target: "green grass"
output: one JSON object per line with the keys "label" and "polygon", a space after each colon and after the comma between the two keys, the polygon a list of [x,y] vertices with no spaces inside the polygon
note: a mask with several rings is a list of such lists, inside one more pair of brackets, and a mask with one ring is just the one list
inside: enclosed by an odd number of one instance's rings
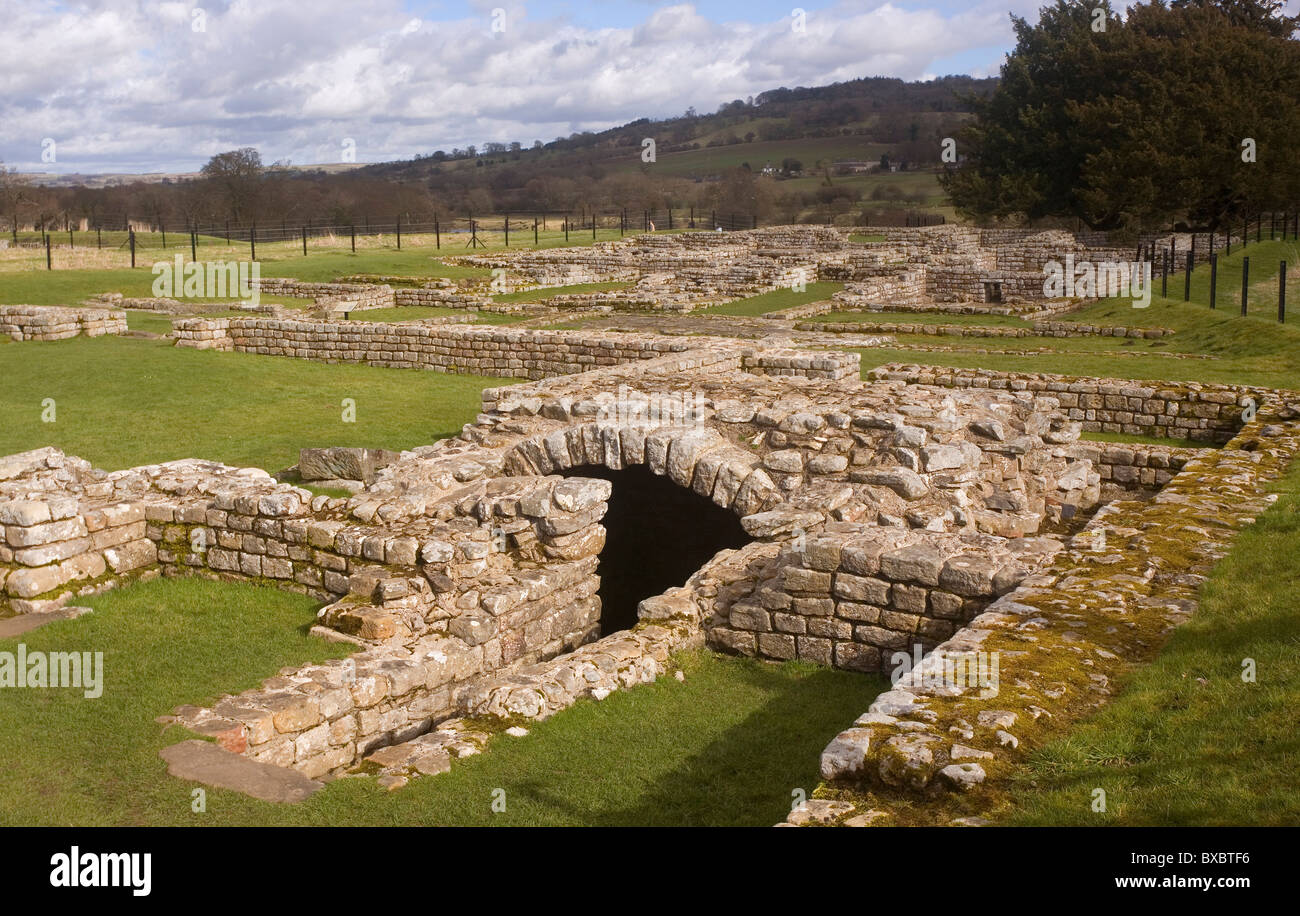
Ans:
{"label": "green grass", "polygon": [[381,248],[365,248],[354,253],[349,250],[310,250],[308,257],[302,257],[300,248],[294,255],[293,250],[283,251],[270,246],[259,246],[259,259],[263,276],[294,278],[309,282],[331,282],[342,276],[361,274],[389,276],[412,276],[458,280],[491,277],[490,269],[448,264],[439,259],[439,253],[431,247]]}
{"label": "green grass", "polygon": [[[0,347],[0,377],[5,378],[5,396],[0,401],[0,455],[53,445],[109,470],[192,456],[273,471],[296,463],[300,447],[342,445],[400,449],[428,443],[456,432],[478,412],[480,390],[510,380],[355,365],[334,365],[277,357],[175,348],[168,341],[81,337],[57,342],[26,342]],[[42,404],[47,397],[55,400],[56,421],[42,422]],[[355,400],[355,422],[343,422],[342,399]]]}
{"label": "green grass", "polygon": [[0,272],[0,304],[67,305],[78,305],[88,297],[107,292],[119,292],[128,297],[151,297],[154,276],[146,266],[139,269],[26,271]]}
{"label": "green grass", "polygon": [[1158,445],[1177,448],[1200,448],[1213,447],[1206,443],[1186,439],[1157,437],[1133,434],[1106,432],[1095,432],[1085,431],[1079,436],[1082,440],[1102,443],[1125,444],[1137,444]]}
{"label": "green grass", "polygon": [[[14,639],[0,641],[0,651],[16,652],[19,641],[33,651],[103,652],[103,696],[87,700],[82,691],[63,689],[7,689],[0,691],[0,721],[4,722],[5,764],[0,770],[0,824],[130,825],[186,821],[190,786],[167,777],[158,750],[184,737],[177,729],[167,733],[153,720],[183,703],[206,704],[223,694],[254,687],[286,665],[299,665],[345,655],[348,648],[307,635],[317,603],[312,599],[273,589],[196,580],[157,580],[87,600],[95,612],[75,620],[57,622]],[[217,802],[223,807],[241,800],[232,795]]]}
{"label": "green grass", "polygon": [[806,284],[805,291],[799,292],[789,289],[781,289],[700,310],[697,314],[712,315],[756,316],[779,310],[826,299],[844,288],[844,284],[828,282],[815,282]]}
{"label": "green grass", "polygon": [[846,323],[902,323],[909,324],[1014,327],[1030,327],[1032,323],[1016,317],[1007,315],[952,314],[933,312],[883,312],[832,312],[804,319],[811,322]]}
{"label": "green grass", "polygon": [[[1116,698],[1071,733],[1035,752],[1012,790],[1013,806],[1002,819],[1011,824],[1095,825],[1293,825],[1300,822],[1300,784],[1295,779],[1300,757],[1294,718],[1300,697],[1300,567],[1290,561],[1300,550],[1300,469],[1298,465],[1279,483],[1280,501],[1238,535],[1231,550],[1202,589],[1200,607],[1190,621],[1179,627],[1154,662],[1134,672]],[[1095,787],[1106,791],[1107,812],[1096,813],[1090,808]],[[1257,673],[1254,684],[1242,680],[1243,659],[1254,659]]]}
{"label": "green grass", "polygon": [[[254,686],[280,668],[344,654],[340,646],[309,638],[304,631],[313,621],[311,600],[273,590],[197,580],[159,580],[90,599],[94,614],[31,632],[21,639],[32,650],[105,652],[105,695],[93,701],[72,690],[7,690],[0,692],[0,716],[10,752],[0,773],[0,824],[157,825],[771,825],[786,816],[794,790],[815,788],[820,749],[887,686],[887,679],[793,663],[776,665],[696,651],[677,657],[685,682],[666,676],[653,684],[615,693],[603,701],[585,700],[532,728],[526,738],[497,737],[486,754],[454,762],[450,774],[416,780],[397,793],[386,793],[370,778],[336,780],[303,804],[276,806],[218,789],[207,789],[207,812],[191,812],[191,784],[167,776],[157,751],[188,736],[153,722],[179,704],[208,702],[222,694]],[[505,790],[506,812],[492,813],[493,790]],[[6,640],[0,650],[15,651],[18,640]]]}
{"label": "green grass", "polygon": [[172,318],[166,315],[136,310],[128,310],[126,313],[128,330],[164,335],[168,334],[172,327]]}
{"label": "green grass", "polygon": [[[1116,377],[1149,380],[1192,381],[1300,389],[1300,326],[1277,323],[1274,316],[1259,310],[1243,317],[1233,311],[1209,309],[1205,304],[1156,297],[1146,309],[1134,309],[1130,299],[1105,299],[1068,316],[1074,322],[1169,327],[1176,333],[1171,337],[1155,340],[1120,338],[1076,338],[970,339],[917,336],[905,340],[932,346],[939,342],[954,350],[929,352],[882,348],[862,349],[863,371],[893,361],[952,367]],[[976,349],[1018,349],[1038,346],[1051,347],[1053,352],[1027,355],[981,354]],[[1133,354],[1145,352],[1203,354],[1214,359],[1186,359],[1142,358]],[[1249,248],[1253,252],[1264,248],[1267,243]]]}
{"label": "green grass", "polygon": [[510,303],[542,302],[557,295],[576,295],[625,289],[631,286],[631,282],[612,281],[592,283],[577,284],[555,287],[548,287],[494,295],[493,300],[503,304]]}
{"label": "green grass", "polygon": [[358,321],[389,322],[415,321],[429,318],[456,317],[463,321],[468,322],[473,320],[474,313],[465,309],[423,306],[402,306],[389,308],[357,310],[350,313],[351,320]]}

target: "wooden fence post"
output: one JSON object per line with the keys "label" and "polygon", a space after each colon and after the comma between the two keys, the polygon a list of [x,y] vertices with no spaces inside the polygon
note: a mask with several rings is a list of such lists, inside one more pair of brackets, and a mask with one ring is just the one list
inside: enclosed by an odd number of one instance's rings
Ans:
{"label": "wooden fence post", "polygon": [[1245,317],[1248,313],[1248,295],[1249,283],[1248,279],[1249,273],[1249,257],[1243,257],[1242,270],[1242,284],[1240,314]]}

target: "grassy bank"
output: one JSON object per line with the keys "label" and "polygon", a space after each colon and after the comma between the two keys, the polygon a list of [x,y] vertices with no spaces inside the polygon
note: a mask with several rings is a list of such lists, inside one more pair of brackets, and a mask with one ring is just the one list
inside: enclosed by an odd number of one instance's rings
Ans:
{"label": "grassy bank", "polygon": [[[1300,701],[1300,568],[1288,559],[1300,552],[1300,469],[1294,467],[1278,486],[1280,501],[1243,532],[1203,588],[1197,613],[1178,629],[1153,663],[1133,672],[1116,698],[1066,736],[1036,751],[1009,794],[1011,800],[999,819],[1008,824],[1098,825],[1276,825],[1300,823],[1300,790],[1293,776],[1300,765],[1300,747],[1295,734],[1295,711]],[[1105,791],[1106,811],[1093,811],[1094,789]],[[1254,665],[1255,680],[1243,680],[1246,664]]]}

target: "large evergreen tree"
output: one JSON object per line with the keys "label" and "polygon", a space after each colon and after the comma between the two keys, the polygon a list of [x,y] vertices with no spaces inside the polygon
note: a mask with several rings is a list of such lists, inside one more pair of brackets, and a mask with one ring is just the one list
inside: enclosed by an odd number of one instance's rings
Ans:
{"label": "large evergreen tree", "polygon": [[[1002,83],[988,99],[975,99],[976,117],[958,140],[966,162],[943,177],[957,210],[973,218],[1078,218],[1092,228],[1146,228],[1180,222],[1212,228],[1243,213],[1300,202],[1300,43],[1293,37],[1300,22],[1284,15],[1278,0],[1179,0],[1138,4],[1122,19],[1106,8],[1103,29],[1093,2],[1059,2],[1042,10],[1037,25],[1013,16],[1017,45],[1002,69]],[[1256,162],[1243,162],[1243,140],[1254,140]]]}

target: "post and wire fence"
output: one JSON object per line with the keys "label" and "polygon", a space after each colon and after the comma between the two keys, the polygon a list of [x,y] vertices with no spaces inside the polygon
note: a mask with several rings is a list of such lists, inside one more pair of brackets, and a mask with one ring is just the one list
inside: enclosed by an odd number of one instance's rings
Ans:
{"label": "post and wire fence", "polygon": [[[188,254],[191,260],[258,258],[258,250],[276,259],[308,255],[312,252],[421,249],[453,255],[519,247],[540,248],[589,243],[651,233],[694,231],[733,232],[760,228],[759,216],[735,209],[688,207],[547,210],[482,215],[396,214],[390,219],[307,220],[229,221],[168,225],[165,220],[120,216],[63,225],[21,229],[14,219],[4,248],[35,250],[27,266],[53,270],[62,267],[141,267]],[[1206,295],[1210,309],[1218,309],[1221,283],[1241,279],[1241,315],[1251,314],[1250,247],[1268,241],[1300,241],[1300,210],[1278,210],[1238,220],[1218,231],[1190,233],[1190,247],[1179,253],[1167,233],[1138,242],[1137,259],[1152,264],[1152,275],[1160,278],[1160,296],[1168,298],[1182,272],[1182,299],[1193,301],[1193,274],[1198,266],[1209,265]],[[1282,259],[1277,272],[1277,320],[1285,321],[1286,259]],[[907,217],[906,225],[938,225],[936,219]]]}
{"label": "post and wire fence", "polygon": [[191,258],[243,256],[255,260],[259,251],[276,259],[328,250],[353,251],[381,248],[430,248],[452,255],[490,248],[545,247],[615,239],[632,235],[702,230],[730,232],[760,228],[759,216],[739,210],[694,207],[593,209],[584,207],[567,210],[546,210],[478,215],[396,214],[384,220],[365,217],[343,220],[208,221],[175,225],[162,220],[121,217],[101,220],[92,227],[87,219],[61,227],[21,228],[14,219],[3,248],[40,250],[44,268],[96,266],[96,261],[127,262],[132,267],[187,253]]}
{"label": "post and wire fence", "polygon": [[[1300,210],[1263,213],[1231,223],[1219,231],[1187,233],[1190,245],[1180,252],[1169,234],[1146,239],[1137,246],[1137,261],[1151,264],[1152,279],[1159,277],[1161,298],[1170,298],[1171,282],[1177,284],[1177,273],[1182,273],[1181,301],[1206,303],[1210,309],[1217,310],[1221,300],[1231,297],[1239,300],[1239,315],[1247,316],[1265,307],[1272,314],[1275,298],[1277,322],[1286,322],[1287,257],[1279,258],[1277,270],[1267,276],[1260,274],[1266,267],[1256,271],[1257,287],[1251,284],[1251,249],[1266,241],[1300,243]],[[1197,267],[1209,267],[1203,275],[1204,285],[1192,282]]]}

